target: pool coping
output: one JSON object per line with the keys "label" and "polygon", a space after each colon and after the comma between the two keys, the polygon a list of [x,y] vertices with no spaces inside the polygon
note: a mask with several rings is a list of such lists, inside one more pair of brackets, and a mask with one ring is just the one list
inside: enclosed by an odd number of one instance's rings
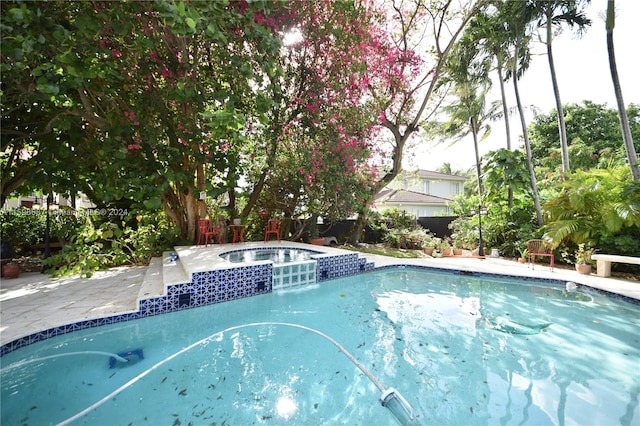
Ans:
{"label": "pool coping", "polygon": [[[538,265],[536,270],[513,269],[510,273],[503,273],[487,270],[492,269],[491,260],[473,259],[473,262],[456,259],[445,261],[441,259],[400,259],[368,254],[330,247],[314,246],[300,243],[281,242],[277,243],[261,243],[229,244],[204,248],[194,246],[176,247],[175,250],[181,260],[190,259],[192,255],[196,255],[194,260],[221,260],[218,265],[220,270],[236,269],[238,265],[220,258],[218,254],[241,249],[257,249],[278,247],[285,248],[297,248],[313,251],[323,251],[318,256],[328,258],[337,255],[354,255],[358,260],[359,273],[392,268],[414,268],[457,275],[466,275],[480,277],[492,277],[508,279],[521,279],[564,286],[568,282],[574,282],[587,291],[592,291],[617,299],[640,305],[640,292],[633,291],[631,295],[613,291],[598,284],[607,279],[597,279],[592,276],[586,276],[575,274],[568,275],[551,272],[548,267]],[[127,321],[165,313],[162,311],[143,314],[140,308],[140,299],[139,297],[136,309],[122,311],[115,314],[85,319],[30,333],[2,344],[0,348],[0,357],[25,346],[60,335],[93,327]],[[210,268],[195,264],[189,270],[191,280],[199,274],[207,274]],[[165,291],[169,282],[184,280],[185,276],[174,271],[168,273],[169,277],[163,286]],[[162,260],[162,272],[171,271],[172,265],[165,256]],[[150,265],[144,278],[155,275],[157,280],[157,273],[152,270]],[[255,261],[256,265],[272,264],[270,261]],[[332,277],[325,277],[325,281],[347,275]],[[368,267],[362,269],[363,259]],[[628,283],[632,286],[637,285],[640,289],[640,284]],[[254,294],[247,294],[240,297],[249,297]],[[223,299],[213,303],[222,303]],[[188,306],[187,309],[197,306]]]}

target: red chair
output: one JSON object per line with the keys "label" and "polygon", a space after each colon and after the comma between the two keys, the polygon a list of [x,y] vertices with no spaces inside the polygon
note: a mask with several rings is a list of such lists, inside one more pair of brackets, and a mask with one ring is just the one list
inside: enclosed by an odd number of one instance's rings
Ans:
{"label": "red chair", "polygon": [[280,241],[280,220],[278,219],[270,219],[267,224],[265,228],[265,237],[264,241],[267,242],[269,238],[269,235],[275,235],[278,241]]}
{"label": "red chair", "polygon": [[217,233],[219,238],[219,232],[216,233],[213,227],[210,219],[202,218],[198,220],[198,240],[197,245],[203,245],[208,246],[208,242],[214,243],[214,237]]}
{"label": "red chair", "polygon": [[550,263],[551,271],[553,271],[554,265],[554,256],[553,252],[554,246],[553,242],[545,240],[538,239],[527,240],[526,244],[528,253],[529,262],[531,263],[532,269],[534,269],[536,256],[549,257],[550,259]]}

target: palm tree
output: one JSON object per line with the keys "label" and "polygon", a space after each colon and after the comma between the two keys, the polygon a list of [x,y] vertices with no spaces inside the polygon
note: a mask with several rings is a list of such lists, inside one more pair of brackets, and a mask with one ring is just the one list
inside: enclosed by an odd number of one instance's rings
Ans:
{"label": "palm tree", "polygon": [[533,2],[537,9],[535,13],[539,15],[536,24],[539,28],[545,28],[546,35],[544,43],[547,49],[547,55],[556,105],[557,115],[562,157],[562,172],[564,176],[570,169],[567,136],[563,109],[554,62],[552,46],[554,31],[554,27],[559,27],[567,23],[570,27],[577,26],[578,34],[582,33],[591,22],[585,15],[584,10],[590,0],[555,0],[551,1],[547,1]]}
{"label": "palm tree", "polygon": [[[509,33],[506,29],[506,19],[501,13],[503,9],[500,8],[492,13],[484,10],[475,17],[470,23],[464,35],[464,40],[475,45],[479,56],[484,56],[495,59],[495,64],[494,69],[497,74],[501,98],[502,113],[501,116],[504,121],[507,150],[511,151],[511,141],[510,118],[509,108],[506,99],[505,76],[506,64],[509,59]],[[513,190],[510,185],[506,185],[509,208],[513,205]]]}
{"label": "palm tree", "polygon": [[530,176],[532,194],[534,201],[534,205],[536,212],[536,219],[539,226],[543,225],[543,219],[531,149],[523,107],[520,96],[518,84],[518,80],[522,75],[524,70],[528,68],[530,61],[530,52],[528,48],[529,42],[531,37],[528,33],[527,29],[534,15],[534,9],[530,7],[527,3],[519,2],[507,2],[502,4],[502,11],[507,20],[507,26],[509,33],[509,40],[513,53],[509,70],[510,77],[512,78],[517,107],[521,124],[528,168]]}
{"label": "palm tree", "polygon": [[475,44],[464,38],[455,48],[446,65],[446,74],[441,83],[451,85],[455,101],[451,104],[444,107],[444,111],[448,116],[449,120],[438,126],[440,133],[459,139],[471,133],[473,139],[476,162],[476,172],[478,187],[478,193],[481,200],[483,192],[481,164],[478,145],[481,132],[488,134],[490,128],[484,123],[498,105],[495,105],[486,112],[485,97],[491,85],[491,81],[489,77],[490,57],[479,57]]}
{"label": "palm tree", "polygon": [[448,174],[453,174],[453,170],[450,162],[444,162],[436,171],[438,172]]}
{"label": "palm tree", "polygon": [[501,95],[502,115],[505,126],[506,148],[511,151],[511,137],[508,105],[506,101],[505,76],[506,63],[509,58],[509,34],[505,27],[505,20],[499,9],[498,12],[491,14],[486,11],[480,13],[471,21],[467,30],[464,36],[464,40],[469,43],[475,43],[479,56],[485,56],[496,59],[494,69],[497,75],[499,87]]}
{"label": "palm tree", "polygon": [[[517,61],[513,60],[513,79],[514,91],[521,124],[523,133],[523,139],[525,148],[527,163],[530,175],[532,193],[534,200],[537,222],[539,226],[543,226],[543,221],[542,212],[534,166],[533,165],[533,161],[531,147],[528,135],[526,121],[524,115],[524,111],[521,100],[518,85],[518,70]],[[518,49],[516,48],[516,54]]]}
{"label": "palm tree", "polygon": [[608,0],[606,20],[607,41],[608,55],[610,68],[616,99],[623,139],[633,180],[640,180],[640,169],[638,165],[638,160],[633,141],[624,102],[620,83],[618,75],[614,49],[613,32],[615,24],[615,0]]}

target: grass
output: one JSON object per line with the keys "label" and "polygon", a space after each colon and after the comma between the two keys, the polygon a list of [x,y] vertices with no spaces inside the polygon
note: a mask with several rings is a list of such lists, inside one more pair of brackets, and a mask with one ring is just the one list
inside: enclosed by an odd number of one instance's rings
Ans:
{"label": "grass", "polygon": [[420,250],[407,250],[387,247],[376,245],[372,245],[361,244],[358,246],[353,246],[347,245],[339,247],[348,250],[355,251],[364,253],[382,255],[397,258],[419,258],[424,257]]}

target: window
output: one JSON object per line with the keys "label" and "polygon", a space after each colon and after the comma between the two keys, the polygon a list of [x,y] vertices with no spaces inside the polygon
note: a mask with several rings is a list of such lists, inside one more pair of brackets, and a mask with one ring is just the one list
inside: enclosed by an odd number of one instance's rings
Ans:
{"label": "window", "polygon": [[422,192],[426,194],[430,194],[430,183],[428,180],[424,180],[422,183]]}

